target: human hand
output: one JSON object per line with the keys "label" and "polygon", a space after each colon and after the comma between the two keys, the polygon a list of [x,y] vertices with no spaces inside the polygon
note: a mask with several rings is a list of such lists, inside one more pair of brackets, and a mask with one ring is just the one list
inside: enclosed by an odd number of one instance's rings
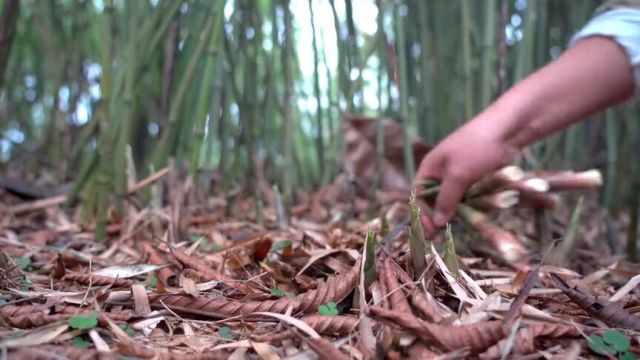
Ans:
{"label": "human hand", "polygon": [[433,221],[437,227],[443,226],[454,216],[458,204],[462,198],[466,189],[483,176],[497,169],[510,163],[520,150],[501,137],[501,131],[493,126],[496,122],[477,118],[457,130],[446,138],[426,155],[421,162],[414,182],[414,186],[425,180],[435,180],[440,182],[440,189],[435,202]]}

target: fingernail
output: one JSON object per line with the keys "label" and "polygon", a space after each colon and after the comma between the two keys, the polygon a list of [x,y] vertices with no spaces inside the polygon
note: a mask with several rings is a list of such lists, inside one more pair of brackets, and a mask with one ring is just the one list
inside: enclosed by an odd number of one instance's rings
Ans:
{"label": "fingernail", "polygon": [[441,213],[436,211],[434,214],[433,219],[434,222],[437,227],[440,227],[445,225],[446,223],[446,217]]}

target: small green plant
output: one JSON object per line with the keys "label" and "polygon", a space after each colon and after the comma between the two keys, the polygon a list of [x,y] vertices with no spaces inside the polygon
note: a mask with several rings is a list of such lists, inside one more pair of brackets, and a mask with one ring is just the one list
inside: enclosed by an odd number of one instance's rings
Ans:
{"label": "small green plant", "polygon": [[128,327],[126,323],[122,323],[118,325],[118,326],[130,336],[134,336],[135,335],[135,331],[133,328],[129,327]]}
{"label": "small green plant", "polygon": [[284,240],[272,244],[270,251],[274,252],[283,250],[284,249],[291,245],[291,240]]}
{"label": "small green plant", "polygon": [[622,332],[615,330],[609,330],[605,332],[603,336],[595,335],[590,336],[588,339],[589,348],[596,353],[607,356],[616,356],[620,360],[628,360],[637,359],[636,355],[628,351],[630,347],[630,341]]}
{"label": "small green plant", "polygon": [[158,279],[156,276],[152,276],[148,281],[148,285],[152,288],[156,288],[157,287]]}
{"label": "small green plant", "polygon": [[31,266],[31,259],[27,257],[15,257],[14,260],[18,265],[21,270],[25,270],[28,271],[33,270]]}
{"label": "small green plant", "polygon": [[335,302],[331,301],[324,305],[319,305],[318,310],[319,314],[324,315],[337,315],[338,313],[337,305]]}
{"label": "small green plant", "polygon": [[73,347],[82,349],[90,347],[92,344],[83,338],[81,337],[74,337],[72,341],[72,345]]}
{"label": "small green plant", "polygon": [[199,241],[203,242],[203,243],[208,240],[203,236],[201,235],[193,235],[191,236],[190,237],[190,241],[193,243],[195,243]]}
{"label": "small green plant", "polygon": [[278,297],[282,297],[286,294],[284,290],[276,288],[271,288],[270,291],[271,295]]}
{"label": "small green plant", "polygon": [[193,243],[200,242],[200,248],[205,251],[212,252],[214,252],[222,249],[222,246],[218,244],[214,243],[210,243],[208,239],[206,237],[202,236],[198,236],[194,235],[195,236],[191,236],[190,241]]}
{"label": "small green plant", "polygon": [[25,277],[21,277],[20,279],[21,291],[29,291],[33,288],[33,284]]}
{"label": "small green plant", "polygon": [[224,326],[226,327],[222,327],[218,330],[218,334],[221,338],[229,340],[233,339],[233,334],[231,328]]}
{"label": "small green plant", "polygon": [[92,312],[86,315],[79,315],[72,317],[68,320],[68,323],[71,328],[78,329],[82,330],[91,329],[97,326],[98,321],[97,320],[99,315],[98,312]]}

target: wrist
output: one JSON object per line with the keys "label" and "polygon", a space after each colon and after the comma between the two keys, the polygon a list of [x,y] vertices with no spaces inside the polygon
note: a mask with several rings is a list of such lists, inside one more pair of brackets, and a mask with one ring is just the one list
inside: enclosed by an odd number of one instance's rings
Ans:
{"label": "wrist", "polygon": [[492,137],[495,142],[503,145],[514,151],[520,151],[532,142],[540,134],[535,125],[535,121],[532,120],[535,114],[530,111],[530,97],[514,96],[513,92],[505,95],[497,100],[478,115],[472,122],[475,130]]}

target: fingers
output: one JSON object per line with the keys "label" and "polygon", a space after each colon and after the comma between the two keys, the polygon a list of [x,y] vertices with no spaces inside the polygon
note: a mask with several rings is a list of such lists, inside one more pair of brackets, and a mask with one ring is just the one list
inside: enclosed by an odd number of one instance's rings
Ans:
{"label": "fingers", "polygon": [[435,203],[435,210],[433,220],[437,227],[442,227],[454,216],[458,204],[462,198],[467,188],[470,184],[462,178],[450,177],[445,177]]}
{"label": "fingers", "polygon": [[418,186],[420,182],[428,179],[435,180],[440,180],[439,172],[437,171],[439,160],[436,155],[428,154],[424,158],[421,162],[417,172],[416,173],[414,181],[414,187]]}

